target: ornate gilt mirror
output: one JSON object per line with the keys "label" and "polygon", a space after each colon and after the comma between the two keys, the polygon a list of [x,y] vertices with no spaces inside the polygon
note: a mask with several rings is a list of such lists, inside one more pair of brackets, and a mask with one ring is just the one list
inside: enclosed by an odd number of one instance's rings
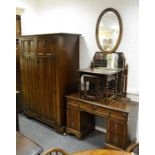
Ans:
{"label": "ornate gilt mirror", "polygon": [[118,47],[121,40],[122,32],[122,23],[121,18],[119,14],[115,9],[111,8],[106,8],[108,9],[103,10],[100,15],[97,21],[96,28],[96,41],[99,48],[102,52],[112,53],[116,51],[117,47]]}

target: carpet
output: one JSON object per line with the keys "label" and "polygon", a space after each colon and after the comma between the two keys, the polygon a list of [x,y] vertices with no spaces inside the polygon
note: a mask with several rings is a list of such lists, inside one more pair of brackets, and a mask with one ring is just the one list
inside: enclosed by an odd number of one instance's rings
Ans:
{"label": "carpet", "polygon": [[65,135],[65,136],[58,133],[52,128],[49,127],[33,119],[30,119],[26,117],[22,114],[19,114],[19,125],[20,131],[22,134],[41,146],[42,146],[44,150],[43,152],[46,152],[48,149],[57,147],[63,149],[69,153],[72,153],[78,151],[92,149],[100,148],[104,148],[105,138],[105,134],[101,132],[96,130],[94,131],[89,135],[83,139],[81,140],[77,139],[75,136],[71,135]]}

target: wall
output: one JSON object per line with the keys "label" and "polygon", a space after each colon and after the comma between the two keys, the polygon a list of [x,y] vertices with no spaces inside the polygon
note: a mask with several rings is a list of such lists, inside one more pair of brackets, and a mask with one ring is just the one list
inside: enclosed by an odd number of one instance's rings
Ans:
{"label": "wall", "polygon": [[[139,8],[138,4],[138,0],[128,0],[130,1],[122,0],[77,0],[32,0],[17,0],[15,5],[20,7],[25,9],[25,10],[22,16],[22,34],[34,34],[60,32],[77,33],[81,34],[80,45],[80,68],[89,66],[95,51],[99,50],[96,43],[95,36],[95,30],[97,19],[100,14],[104,9],[108,7],[112,7],[116,9],[120,14],[122,19],[123,25],[123,34],[122,39],[117,51],[124,52],[125,57],[127,63],[129,67],[128,80],[128,94],[133,100],[138,101],[138,73],[139,69],[138,62],[138,12]],[[96,124],[100,129],[100,126],[103,127],[99,118],[96,118]]]}
{"label": "wall", "polygon": [[[22,30],[22,34],[34,34],[38,32],[36,30],[35,32],[37,22],[37,18],[36,5],[37,7],[36,2],[36,0],[16,0],[16,15],[17,13],[22,15],[21,18],[21,22],[22,20],[21,24]],[[19,11],[21,12],[18,12]]]}
{"label": "wall", "polygon": [[91,0],[93,1],[88,0],[82,1],[84,0],[56,0],[58,1],[52,0],[17,0],[17,6],[25,8],[25,12],[23,13],[22,20],[22,34],[48,33],[57,32],[62,32],[79,33],[81,34],[80,51],[80,66],[81,68],[89,66],[90,62],[91,61],[95,51],[99,50],[96,43],[95,36],[95,28],[97,19],[102,10],[108,7],[112,7],[119,11],[123,22],[123,35],[121,43],[117,51],[124,52],[127,62],[129,66],[128,85],[128,92],[131,93],[138,94],[138,0],[132,0],[128,1],[120,0]]}

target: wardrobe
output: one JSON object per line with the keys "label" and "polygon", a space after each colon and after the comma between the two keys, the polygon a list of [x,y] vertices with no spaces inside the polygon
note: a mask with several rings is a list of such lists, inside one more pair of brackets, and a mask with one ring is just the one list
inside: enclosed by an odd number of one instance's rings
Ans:
{"label": "wardrobe", "polygon": [[66,124],[66,106],[65,95],[72,93],[77,91],[78,85],[78,74],[77,70],[79,69],[79,40],[80,34],[55,33],[56,34],[47,34],[33,35],[21,36],[19,40],[20,46],[20,59],[21,77],[22,95],[22,99],[24,110],[24,114],[28,117],[33,118],[42,122],[54,128],[61,133],[63,132]]}

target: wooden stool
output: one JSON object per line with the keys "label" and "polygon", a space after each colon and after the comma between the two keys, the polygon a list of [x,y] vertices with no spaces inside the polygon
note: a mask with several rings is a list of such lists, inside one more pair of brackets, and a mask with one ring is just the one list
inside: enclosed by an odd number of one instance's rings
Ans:
{"label": "wooden stool", "polygon": [[101,78],[98,76],[86,75],[83,77],[84,83],[84,98],[87,99],[94,100],[98,100],[100,96],[103,96],[103,87],[104,89],[103,84],[103,82]]}

